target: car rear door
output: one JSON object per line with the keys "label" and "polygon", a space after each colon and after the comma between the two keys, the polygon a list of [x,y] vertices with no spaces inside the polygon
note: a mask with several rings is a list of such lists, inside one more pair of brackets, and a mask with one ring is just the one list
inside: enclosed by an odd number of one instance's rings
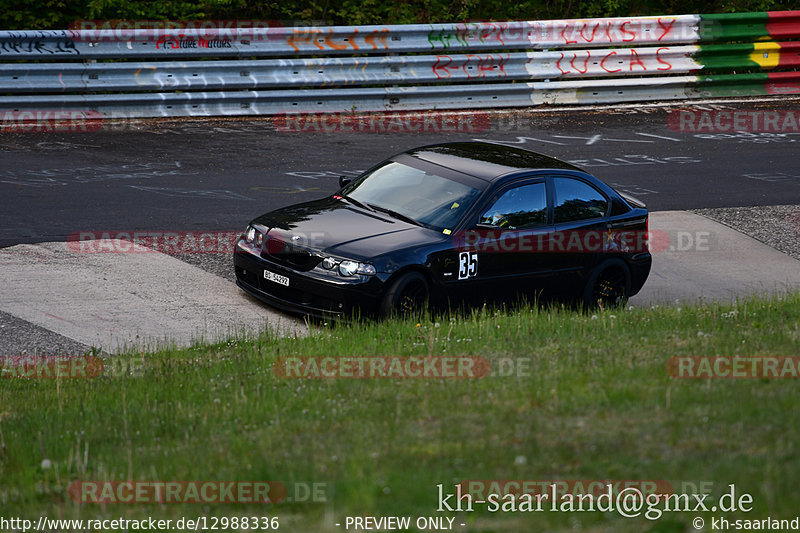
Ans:
{"label": "car rear door", "polygon": [[575,176],[554,174],[549,177],[552,195],[554,233],[551,245],[554,273],[551,289],[554,295],[574,296],[580,294],[584,287],[588,274],[597,263],[608,239],[607,216],[610,204],[609,198],[601,191],[590,183]]}

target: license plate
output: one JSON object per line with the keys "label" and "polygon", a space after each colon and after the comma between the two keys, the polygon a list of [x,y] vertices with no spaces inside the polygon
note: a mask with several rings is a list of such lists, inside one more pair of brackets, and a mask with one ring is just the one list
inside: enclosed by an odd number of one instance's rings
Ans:
{"label": "license plate", "polygon": [[289,285],[289,278],[285,276],[265,270],[264,273],[264,278],[268,280],[279,284],[288,287]]}

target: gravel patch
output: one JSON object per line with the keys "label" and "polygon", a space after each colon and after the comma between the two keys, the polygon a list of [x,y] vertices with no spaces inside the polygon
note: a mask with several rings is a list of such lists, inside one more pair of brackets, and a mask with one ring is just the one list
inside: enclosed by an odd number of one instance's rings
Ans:
{"label": "gravel patch", "polygon": [[693,212],[719,222],[787,254],[796,259],[800,260],[800,204],[789,205],[748,207],[724,208],[692,210]]}
{"label": "gravel patch", "polygon": [[74,340],[53,332],[7,313],[0,311],[0,356],[17,356],[21,355],[44,356],[72,356],[83,355],[90,351],[90,347]]}
{"label": "gravel patch", "polygon": [[169,254],[173,257],[197,267],[207,272],[218,276],[233,283],[236,282],[233,263],[233,256],[229,253],[195,253],[193,254]]}

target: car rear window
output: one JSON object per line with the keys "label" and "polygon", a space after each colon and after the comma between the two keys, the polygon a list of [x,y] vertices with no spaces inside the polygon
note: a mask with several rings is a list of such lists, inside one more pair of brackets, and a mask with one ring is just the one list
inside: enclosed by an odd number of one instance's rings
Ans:
{"label": "car rear window", "polygon": [[559,223],[604,217],[608,209],[608,201],[605,196],[596,189],[588,184],[576,179],[561,177],[555,177],[553,181],[554,187],[554,222]]}

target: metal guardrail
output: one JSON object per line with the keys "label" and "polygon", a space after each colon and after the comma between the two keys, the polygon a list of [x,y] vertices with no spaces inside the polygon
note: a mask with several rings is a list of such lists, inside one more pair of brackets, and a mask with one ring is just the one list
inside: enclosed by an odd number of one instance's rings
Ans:
{"label": "metal guardrail", "polygon": [[104,115],[132,117],[337,112],[532,106],[542,104],[614,102],[695,98],[710,95],[773,94],[800,93],[800,40],[800,11],[690,16],[424,25],[299,28],[243,28],[196,30],[67,30],[0,32],[0,75],[0,110],[19,109],[97,110]]}
{"label": "metal guardrail", "polygon": [[[191,90],[219,90],[297,87],[325,87],[387,83],[391,84],[528,80],[603,77],[655,74],[683,74],[692,72],[746,69],[759,66],[749,57],[755,53],[753,44],[748,45],[706,46],[703,50],[694,44],[686,46],[515,53],[489,53],[446,55],[384,56],[366,58],[308,58],[294,59],[174,62],[69,63],[63,64],[9,64],[1,69],[0,92],[45,92]],[[762,63],[783,54],[788,56],[785,65],[800,66],[800,42],[759,43],[757,52]]]}
{"label": "metal guardrail", "polygon": [[374,54],[443,51],[535,49],[561,47],[605,46],[624,42],[637,45],[695,42],[700,39],[697,14],[671,17],[650,17],[552,21],[517,21],[513,22],[382,26],[356,26],[205,29],[121,29],[116,31],[88,30],[56,30],[0,32],[0,56],[26,60],[61,58],[66,59],[90,59],[164,57],[267,57],[272,56]]}
{"label": "metal guardrail", "polygon": [[[800,73],[788,72],[777,78],[768,78],[763,74],[704,76],[672,76],[618,79],[611,85],[603,80],[580,80],[562,81],[449,86],[441,85],[401,87],[255,91],[232,91],[78,95],[52,95],[45,98],[30,98],[23,96],[0,97],[0,109],[95,110],[108,118],[189,116],[264,115],[303,113],[331,113],[421,110],[434,108],[443,110],[485,108],[524,107],[547,104],[563,104],[609,103],[650,100],[678,100],[719,96],[750,96],[764,94],[786,94],[785,86],[797,87],[800,83]],[[154,95],[160,103],[154,105]]]}

